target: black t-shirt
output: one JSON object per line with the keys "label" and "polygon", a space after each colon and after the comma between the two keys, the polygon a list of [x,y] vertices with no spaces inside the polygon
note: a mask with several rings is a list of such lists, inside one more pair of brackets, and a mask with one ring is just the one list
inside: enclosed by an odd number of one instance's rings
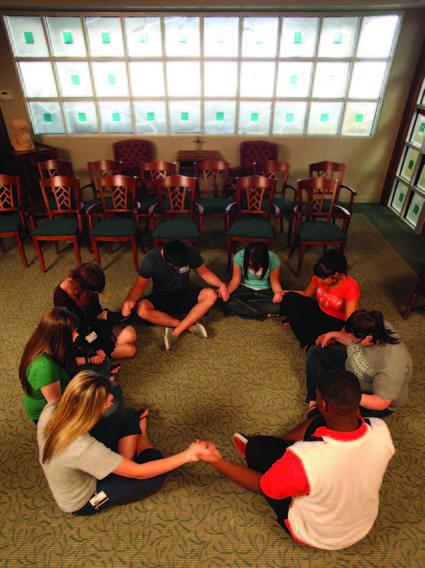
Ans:
{"label": "black t-shirt", "polygon": [[180,290],[189,286],[189,273],[192,268],[196,269],[204,264],[204,260],[197,250],[191,246],[187,246],[187,254],[188,264],[182,267],[178,268],[172,266],[166,262],[162,254],[162,249],[156,249],[149,252],[143,259],[139,273],[141,277],[148,279],[152,278],[153,284],[153,290],[156,292],[166,292]]}

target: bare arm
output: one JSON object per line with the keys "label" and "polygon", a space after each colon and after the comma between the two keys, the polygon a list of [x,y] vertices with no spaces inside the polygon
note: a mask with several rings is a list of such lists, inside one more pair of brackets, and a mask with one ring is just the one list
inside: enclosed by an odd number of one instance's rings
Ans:
{"label": "bare arm", "polygon": [[384,410],[388,408],[393,400],[384,399],[377,395],[362,394],[360,405],[366,409],[375,410]]}
{"label": "bare arm", "polygon": [[228,289],[229,295],[235,291],[238,287],[240,285],[241,281],[242,272],[239,266],[234,263],[233,264],[232,278],[228,286]]}
{"label": "bare arm", "polygon": [[328,332],[319,336],[316,340],[316,344],[322,347],[325,347],[334,342],[338,342],[347,347],[351,344],[353,340],[353,336],[344,329],[338,331],[334,331]]}
{"label": "bare arm", "polygon": [[217,288],[218,296],[224,300],[222,301],[227,301],[229,296],[227,287],[224,282],[222,282],[220,278],[210,270],[203,264],[199,268],[195,269],[196,273],[207,283]]}
{"label": "bare arm", "polygon": [[221,457],[217,458],[214,458],[214,462],[207,459],[201,458],[203,461],[207,461],[216,469],[226,477],[230,479],[238,485],[252,492],[259,494],[263,494],[259,482],[262,474],[247,467],[229,462]]}
{"label": "bare arm", "polygon": [[311,280],[310,282],[304,290],[287,290],[284,292],[294,292],[307,297],[311,297],[315,296],[317,289],[315,285]]}
{"label": "bare arm", "polygon": [[61,397],[61,389],[60,382],[59,380],[52,383],[43,387],[40,388],[41,392],[48,403],[54,402],[58,401]]}
{"label": "bare arm", "polygon": [[356,300],[350,300],[346,302],[345,309],[345,319],[347,320],[351,315],[354,311],[358,310],[359,306],[359,302],[358,299],[354,299]]}
{"label": "bare arm", "polygon": [[272,298],[273,303],[280,303],[283,298],[283,291],[280,280],[281,267],[280,266],[270,272],[270,281],[271,287],[274,293],[273,300]]}
{"label": "bare arm", "polygon": [[128,316],[138,300],[143,293],[143,292],[150,280],[139,276],[134,283],[125,300],[122,307],[122,313],[124,317]]}

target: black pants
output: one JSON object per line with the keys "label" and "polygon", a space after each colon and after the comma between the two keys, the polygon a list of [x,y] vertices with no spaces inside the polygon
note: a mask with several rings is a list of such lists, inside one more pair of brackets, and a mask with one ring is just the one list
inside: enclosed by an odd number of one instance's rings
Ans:
{"label": "black pants", "polygon": [[[291,446],[295,442],[282,440],[282,439],[270,436],[253,436],[248,439],[246,450],[246,459],[248,467],[262,473],[264,473],[278,460],[283,456],[287,448]],[[267,501],[274,511],[279,524],[289,533],[288,529],[286,528],[285,521],[288,517],[289,508],[292,500],[291,496],[284,499],[273,499],[265,497]]]}
{"label": "black pants", "polygon": [[[96,493],[104,491],[108,498],[98,509],[94,508],[89,501],[79,510],[73,514],[77,515],[88,516],[112,506],[141,498],[158,490],[165,481],[166,474],[146,479],[136,479],[111,474],[96,483]],[[123,408],[104,418],[95,425],[90,434],[107,447],[116,452],[118,451],[119,440],[126,436],[140,434],[139,419],[137,411],[131,408]],[[157,449],[149,448],[134,457],[134,461],[139,464],[161,459],[162,455]]]}
{"label": "black pants", "polygon": [[318,336],[329,331],[338,331],[343,328],[345,321],[341,319],[332,317],[328,315],[320,309],[318,302],[313,298],[304,296],[293,292],[289,292],[284,295],[281,307],[281,313],[286,316],[293,332],[300,343],[301,347],[313,345]]}
{"label": "black pants", "polygon": [[273,303],[272,300],[274,293],[271,288],[259,290],[255,290],[243,285],[239,285],[237,289],[232,293],[228,302],[224,304],[225,311],[233,313],[247,319],[265,319],[268,314],[275,315],[279,315],[280,311],[280,304]]}
{"label": "black pants", "polygon": [[[316,387],[321,377],[327,370],[334,369],[344,369],[347,356],[346,348],[341,345],[330,346],[325,348],[314,345],[309,348],[307,353],[306,366],[306,381],[307,393],[306,402],[316,401]],[[381,418],[392,414],[392,410],[388,409],[380,410],[374,410],[365,408],[360,405],[360,412],[363,417],[376,417]]]}

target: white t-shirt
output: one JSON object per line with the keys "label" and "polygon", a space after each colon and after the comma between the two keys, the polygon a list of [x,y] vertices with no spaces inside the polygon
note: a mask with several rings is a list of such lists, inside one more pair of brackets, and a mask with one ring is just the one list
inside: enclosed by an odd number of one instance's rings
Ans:
{"label": "white t-shirt", "polygon": [[96,486],[96,480],[105,478],[114,471],[123,458],[117,453],[109,449],[103,444],[87,433],[78,437],[64,449],[58,453],[47,463],[41,463],[45,440],[44,435],[45,428],[56,408],[56,403],[49,403],[42,411],[37,427],[37,437],[39,449],[39,460],[54,498],[60,508],[66,512],[75,512],[85,505],[95,492]]}

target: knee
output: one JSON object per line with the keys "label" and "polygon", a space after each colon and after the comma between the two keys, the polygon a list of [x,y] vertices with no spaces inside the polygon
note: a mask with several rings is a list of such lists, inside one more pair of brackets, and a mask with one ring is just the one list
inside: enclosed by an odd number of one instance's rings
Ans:
{"label": "knee", "polygon": [[213,289],[209,288],[206,288],[202,290],[200,299],[204,301],[208,301],[208,303],[212,306],[217,300],[217,294]]}
{"label": "knee", "polygon": [[127,343],[135,343],[137,338],[137,334],[136,331],[133,326],[127,326],[124,330],[126,333],[126,337]]}
{"label": "knee", "polygon": [[147,320],[149,319],[149,313],[151,310],[149,303],[146,301],[142,300],[138,305],[137,310],[137,315],[141,318]]}
{"label": "knee", "polygon": [[136,345],[133,343],[127,345],[127,357],[130,358],[135,356],[137,351]]}

